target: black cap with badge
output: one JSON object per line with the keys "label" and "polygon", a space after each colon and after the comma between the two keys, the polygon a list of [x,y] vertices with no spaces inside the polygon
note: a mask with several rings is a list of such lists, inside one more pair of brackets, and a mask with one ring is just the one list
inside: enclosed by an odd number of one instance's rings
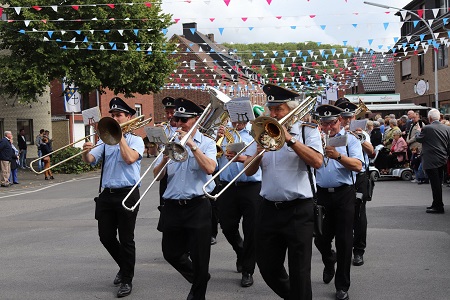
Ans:
{"label": "black cap with badge", "polygon": [[175,108],[175,99],[172,97],[169,96],[162,99],[162,104],[163,104],[165,108]]}
{"label": "black cap with badge", "polygon": [[339,117],[343,110],[340,108],[332,105],[324,104],[325,105],[321,105],[316,108],[316,115],[323,121],[330,121],[334,120]]}
{"label": "black cap with badge", "polygon": [[184,98],[179,98],[175,99],[175,111],[174,116],[177,117],[187,117],[189,118],[198,116],[202,114],[203,110],[202,108],[197,105],[193,102]]}
{"label": "black cap with badge", "polygon": [[266,105],[269,106],[276,106],[293,100],[297,100],[295,98],[300,96],[299,94],[295,92],[288,89],[286,89],[277,85],[268,83],[270,84],[263,85],[263,91],[267,96],[267,101]]}
{"label": "black cap with badge", "polygon": [[353,117],[358,106],[355,104],[348,101],[344,102],[343,102],[336,106],[342,109],[343,111],[341,114],[342,117]]}
{"label": "black cap with badge", "polygon": [[128,105],[120,98],[119,97],[115,97],[111,99],[109,105],[110,108],[109,113],[113,112],[114,111],[121,111],[129,114],[132,116],[137,112]]}

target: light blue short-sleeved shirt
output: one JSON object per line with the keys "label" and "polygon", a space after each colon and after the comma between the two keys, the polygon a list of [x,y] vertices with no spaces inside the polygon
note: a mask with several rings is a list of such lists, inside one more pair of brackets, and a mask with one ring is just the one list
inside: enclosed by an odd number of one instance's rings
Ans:
{"label": "light blue short-sleeved shirt", "polygon": [[[232,162],[220,175],[220,180],[229,182],[233,180],[238,173],[244,168],[244,164],[240,162]],[[260,167],[255,174],[251,176],[246,176],[244,172],[236,181],[239,182],[257,182],[261,181],[261,170]],[[253,142],[253,138],[250,134],[246,127],[238,132],[241,138],[241,142],[243,142],[247,145]],[[255,153],[257,147],[257,143],[253,143],[241,154],[251,156]],[[229,162],[225,155],[218,159],[219,170]],[[226,150],[227,142],[226,139],[222,145],[222,148],[225,154]],[[238,138],[235,132],[233,132],[233,137],[235,142],[238,142]]]}
{"label": "light blue short-sleeved shirt", "polygon": [[[262,173],[262,187],[260,195],[270,201],[291,201],[297,199],[313,198],[306,163],[297,155],[293,149],[284,144],[280,150],[266,152],[263,156],[261,163]],[[302,122],[297,122],[291,128],[290,133],[297,141],[303,143],[319,153],[323,154],[323,149],[320,134],[318,129],[307,126],[301,126]],[[302,127],[304,127],[305,133],[305,141],[303,141],[302,132]]]}
{"label": "light blue short-sleeved shirt", "polygon": [[[323,164],[317,171],[317,185],[323,188],[334,188],[339,187],[343,185],[352,185],[356,179],[355,177],[355,173],[345,168],[341,163],[334,159],[329,159],[327,165]],[[364,158],[362,152],[362,147],[360,142],[354,135],[348,134],[347,144],[348,148],[348,155],[347,152],[347,147],[336,147],[336,150],[343,155],[359,159],[364,166]],[[342,135],[346,134],[345,130],[341,128],[341,130],[336,136]]]}
{"label": "light blue short-sleeved shirt", "polygon": [[105,151],[105,161],[102,180],[102,188],[120,188],[134,186],[138,181],[140,177],[141,161],[145,147],[142,137],[131,134],[126,134],[125,138],[129,147],[133,149],[139,153],[139,159],[132,164],[128,165],[123,159],[120,152],[120,145],[106,145],[100,140],[97,142],[98,146],[92,149],[89,153],[94,156],[95,160],[94,165],[98,163],[101,160],[104,149]]}
{"label": "light blue short-sleeved shirt", "polygon": [[[183,162],[170,161],[167,167],[168,183],[167,187],[163,195],[163,199],[191,199],[204,194],[202,187],[208,180],[212,178],[212,175],[208,175],[202,170],[189,147],[186,147],[188,154],[188,159]],[[202,134],[197,130],[193,138],[198,147],[197,151],[201,151],[209,158],[215,161],[217,153],[215,142]],[[213,181],[207,188],[207,192],[211,192],[215,186]],[[161,156],[155,164],[156,167],[163,160]],[[175,138],[176,142],[180,142],[178,138]]]}

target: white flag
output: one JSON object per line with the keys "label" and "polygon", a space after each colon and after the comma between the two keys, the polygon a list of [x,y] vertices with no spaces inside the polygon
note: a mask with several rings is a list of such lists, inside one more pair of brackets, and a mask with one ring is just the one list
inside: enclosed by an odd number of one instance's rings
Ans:
{"label": "white flag", "polygon": [[73,87],[73,85],[69,86],[71,87],[66,87],[64,90],[64,95],[65,111],[68,112],[81,112],[81,96],[79,92],[78,93],[78,88]]}

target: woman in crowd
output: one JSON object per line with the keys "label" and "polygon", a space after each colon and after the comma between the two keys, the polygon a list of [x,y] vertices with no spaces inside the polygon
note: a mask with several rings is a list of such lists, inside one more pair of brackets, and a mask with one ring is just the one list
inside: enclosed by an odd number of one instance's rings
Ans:
{"label": "woman in crowd", "polygon": [[391,157],[390,160],[391,160],[390,167],[393,167],[399,163],[405,162],[407,159],[406,152],[408,147],[406,142],[402,136],[401,132],[402,131],[398,129],[394,129],[392,135],[393,135],[393,139],[390,152]]}

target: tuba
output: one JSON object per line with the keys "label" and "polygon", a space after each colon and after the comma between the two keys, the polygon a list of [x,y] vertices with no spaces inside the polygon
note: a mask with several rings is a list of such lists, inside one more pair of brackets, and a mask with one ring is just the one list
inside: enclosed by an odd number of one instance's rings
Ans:
{"label": "tuba", "polygon": [[357,109],[355,111],[355,119],[357,119],[361,117],[364,117],[367,112],[371,112],[370,111],[366,105],[363,102],[360,98],[358,98],[359,102]]}

